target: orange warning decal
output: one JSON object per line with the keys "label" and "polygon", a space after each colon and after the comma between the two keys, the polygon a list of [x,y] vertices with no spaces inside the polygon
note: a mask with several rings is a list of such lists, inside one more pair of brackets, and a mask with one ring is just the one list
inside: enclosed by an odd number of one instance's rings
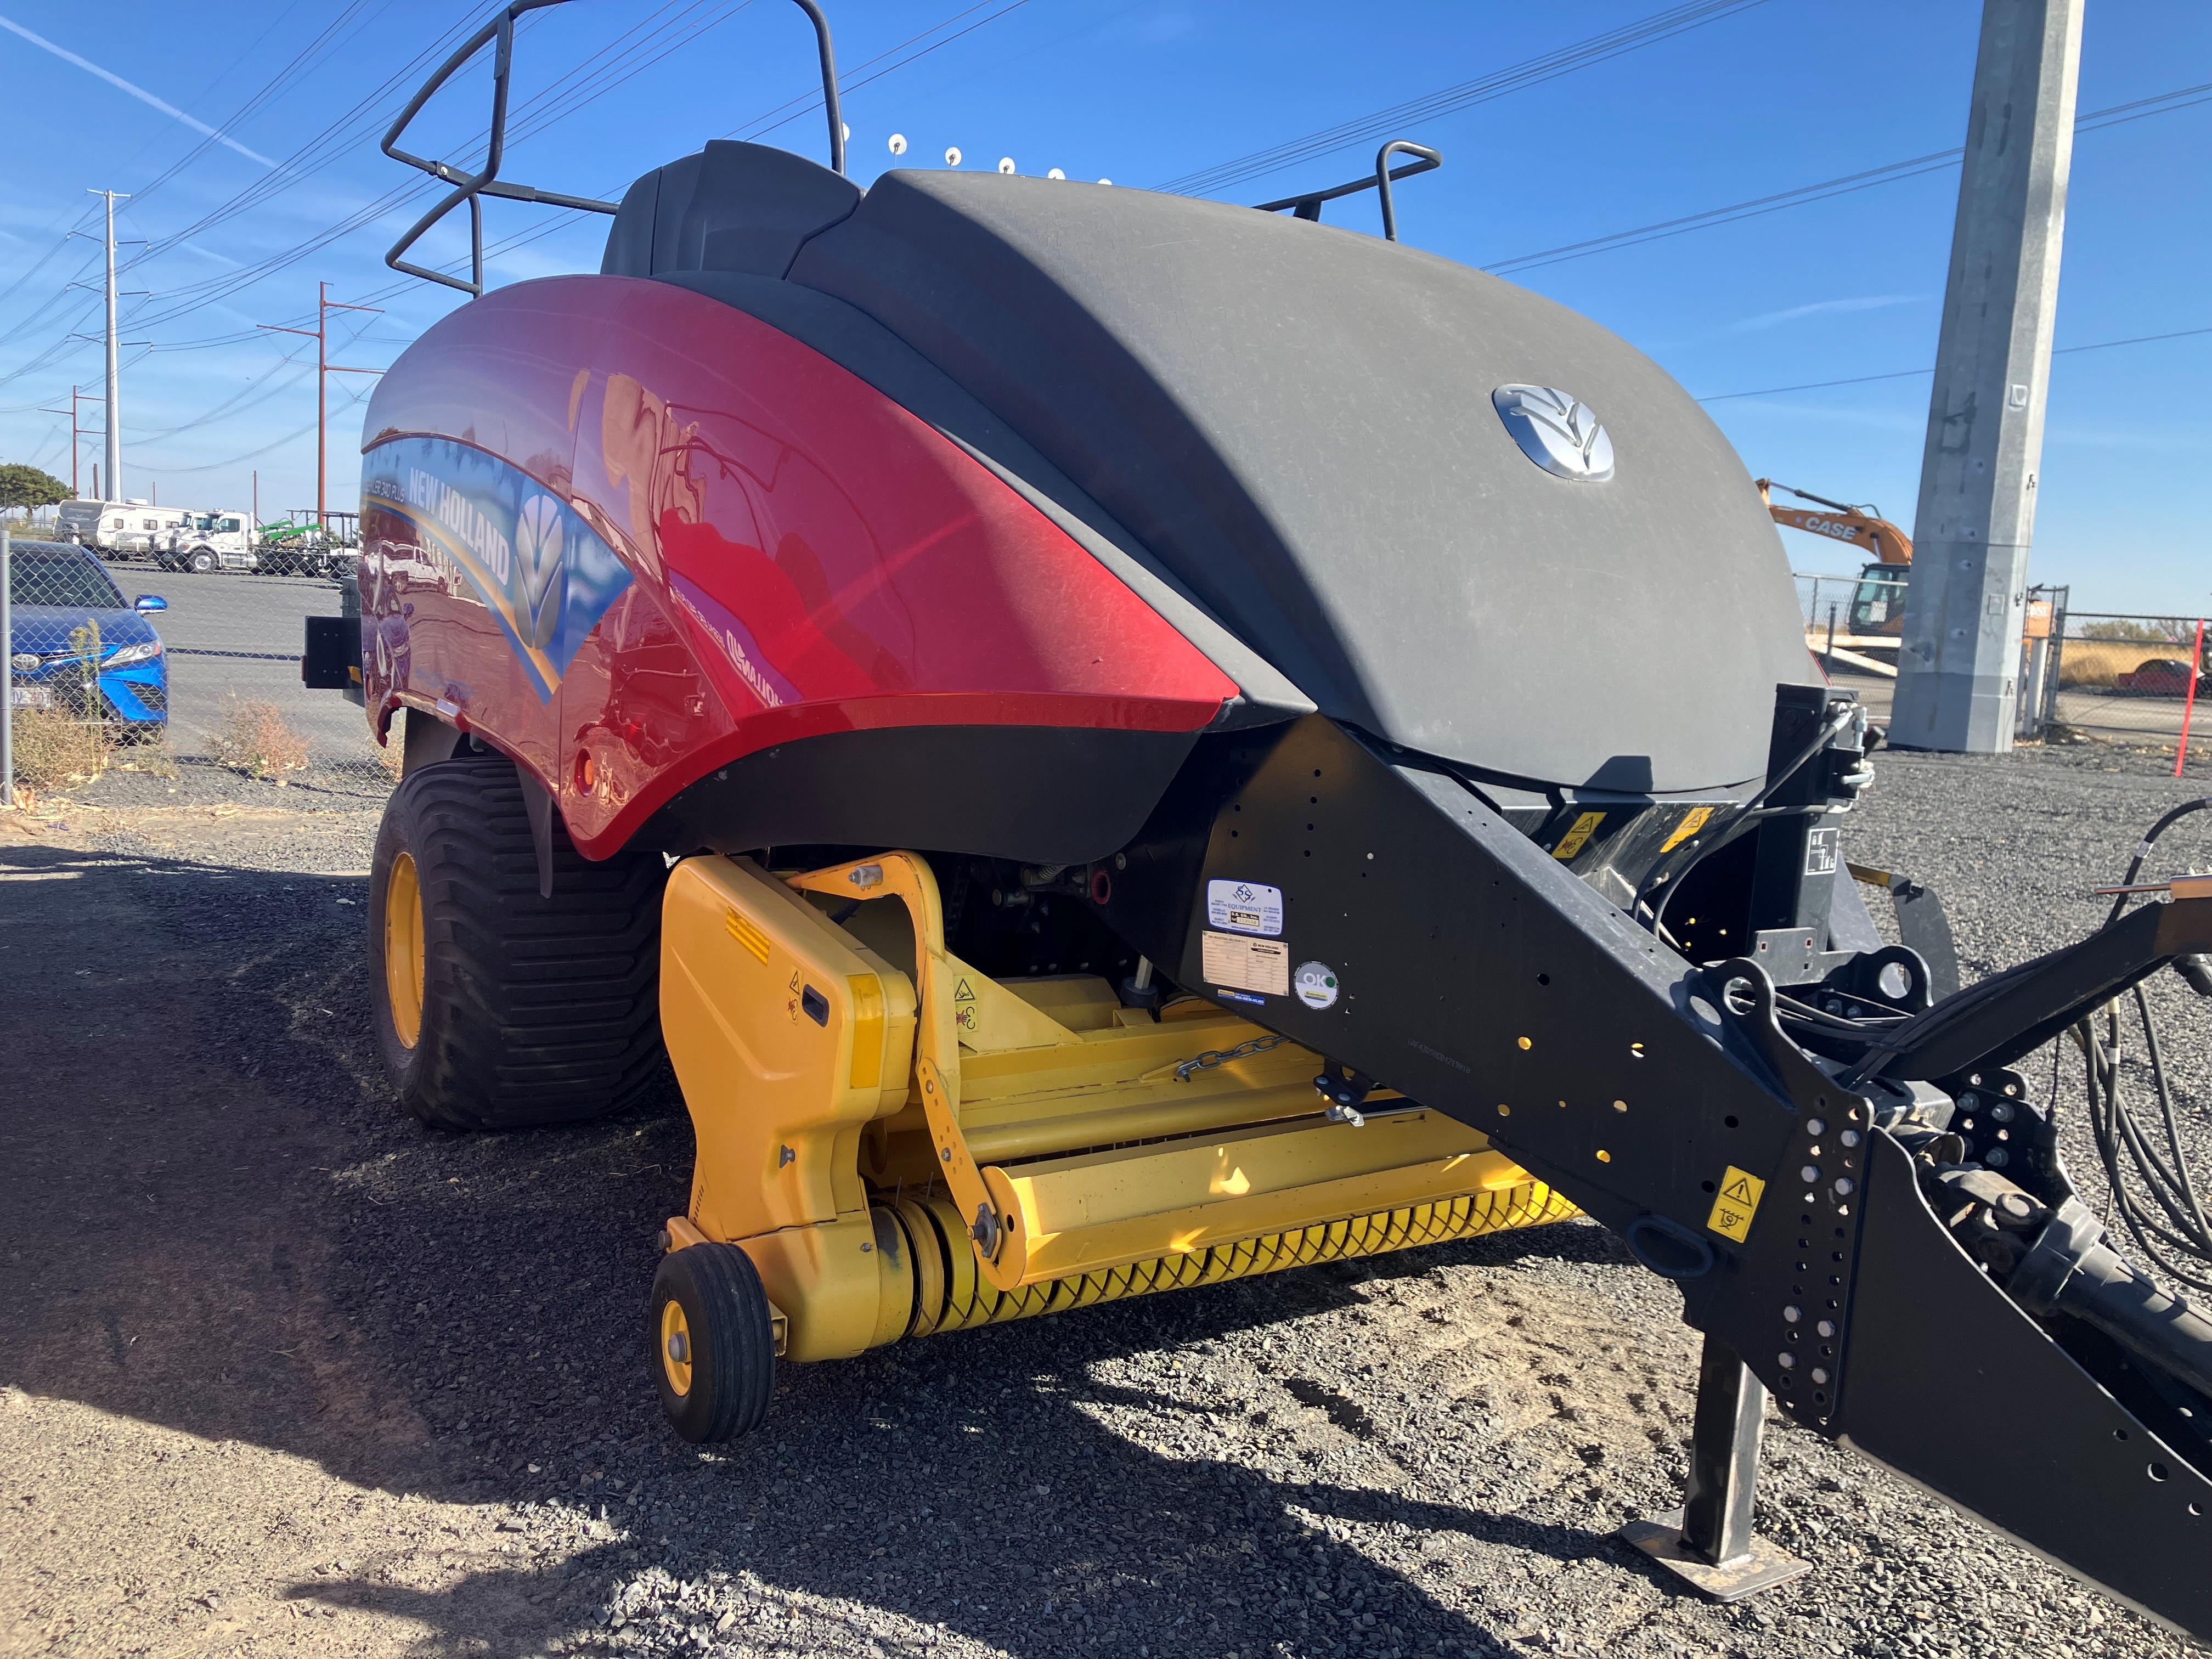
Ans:
{"label": "orange warning decal", "polygon": [[735,909],[726,911],[726,931],[764,964],[769,960],[770,945],[768,935],[757,924]]}
{"label": "orange warning decal", "polygon": [[1553,857],[1562,861],[1571,860],[1580,852],[1607,815],[1602,811],[1587,811],[1581,814],[1553,850]]}
{"label": "orange warning decal", "polygon": [[1663,843],[1660,850],[1662,854],[1669,852],[1700,830],[1711,816],[1714,808],[1709,806],[1698,806],[1690,810],[1675,830]]}

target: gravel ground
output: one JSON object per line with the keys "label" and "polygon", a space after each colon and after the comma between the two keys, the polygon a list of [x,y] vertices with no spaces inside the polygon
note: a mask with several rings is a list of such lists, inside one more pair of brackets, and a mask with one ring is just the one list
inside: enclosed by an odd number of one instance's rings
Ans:
{"label": "gravel ground", "polygon": [[[1844,1454],[1778,1421],[1770,1431],[1759,1526],[1816,1571],[1736,1610],[1679,1595],[1612,1532],[1677,1500],[1694,1350],[1674,1296],[1592,1225],[1572,1224],[912,1343],[837,1365],[787,1368],[765,1431],[707,1454],[666,1433],[651,1395],[641,1324],[656,1225],[684,1204],[691,1137],[674,1101],[580,1130],[456,1139],[398,1119],[368,1043],[361,936],[375,791],[276,789],[186,766],[174,780],[124,774],[0,832],[0,992],[11,1071],[0,1122],[0,1653],[858,1655],[1414,1656],[2172,1655],[2194,1650]],[[1986,762],[1891,756],[1850,837],[1852,856],[1907,871],[1945,893],[1970,973],[2008,964],[2096,924],[2087,888],[2117,875],[2139,829],[2186,793],[2149,757],[2093,744]],[[2211,1094],[2191,1009],[2163,991],[2192,1122]],[[2176,832],[2172,866],[2212,856]]]}

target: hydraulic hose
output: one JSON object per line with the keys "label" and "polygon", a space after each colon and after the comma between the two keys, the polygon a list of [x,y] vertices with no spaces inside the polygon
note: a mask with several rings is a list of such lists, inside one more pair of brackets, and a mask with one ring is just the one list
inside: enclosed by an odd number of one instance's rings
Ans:
{"label": "hydraulic hose", "polygon": [[[2154,1267],[2194,1291],[2212,1291],[2203,1267],[2212,1261],[2212,1216],[2208,1216],[2184,1149],[2153,1009],[2140,984],[2131,994],[2143,1036],[2143,1061],[2151,1075],[2164,1135],[2163,1153],[2123,1097],[2119,1012],[2116,1003],[2105,1012],[2108,1041],[2100,1042],[2091,1022],[2085,1019],[2075,1032],[2087,1060],[2087,1087],[2092,1127],[2118,1217]],[[2212,796],[2183,802],[2163,815],[2139,838],[2107,916],[2107,927],[2120,920],[2152,849],[2168,830],[2186,817],[2212,807]],[[2194,987],[2197,980],[2185,967],[2183,975]]]}
{"label": "hydraulic hose", "polygon": [[[1662,856],[1644,878],[1628,908],[1629,915],[1639,918],[1648,902],[1651,912],[1648,927],[1656,934],[1670,897],[1680,887],[1679,877],[1685,876],[1707,856],[1735,841],[1758,821],[1768,799],[1824,750],[1850,723],[1857,707],[1852,703],[1822,722],[1816,734],[1786,765],[1771,774],[1764,786],[1726,818],[1715,832],[1696,836],[1670,855]],[[1786,808],[1790,814],[1805,809]]]}

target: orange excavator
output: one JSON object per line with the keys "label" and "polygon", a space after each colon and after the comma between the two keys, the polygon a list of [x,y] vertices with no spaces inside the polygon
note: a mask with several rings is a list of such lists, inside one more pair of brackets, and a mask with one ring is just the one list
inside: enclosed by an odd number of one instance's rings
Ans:
{"label": "orange excavator", "polygon": [[[1778,523],[1869,552],[1872,559],[1863,565],[1848,618],[1848,638],[1839,634],[1834,643],[1845,648],[1894,647],[1901,634],[1904,605],[1914,549],[1909,537],[1871,505],[1855,506],[1832,501],[1760,477],[1753,482],[1771,518]],[[1778,490],[1815,505],[1811,508],[1779,506],[1771,501],[1771,491]]]}

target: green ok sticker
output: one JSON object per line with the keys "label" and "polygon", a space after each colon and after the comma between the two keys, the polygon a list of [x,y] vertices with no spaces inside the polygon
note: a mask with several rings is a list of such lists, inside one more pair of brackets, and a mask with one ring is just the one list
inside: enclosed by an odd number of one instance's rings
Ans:
{"label": "green ok sticker", "polygon": [[1336,1003],[1339,994],[1339,983],[1334,969],[1325,963],[1310,961],[1302,964],[1294,975],[1293,989],[1297,998],[1310,1008],[1326,1011]]}

